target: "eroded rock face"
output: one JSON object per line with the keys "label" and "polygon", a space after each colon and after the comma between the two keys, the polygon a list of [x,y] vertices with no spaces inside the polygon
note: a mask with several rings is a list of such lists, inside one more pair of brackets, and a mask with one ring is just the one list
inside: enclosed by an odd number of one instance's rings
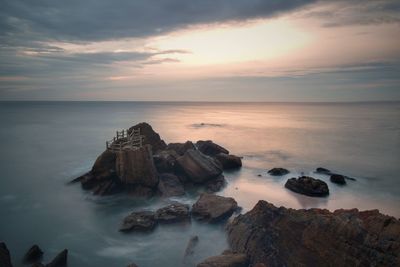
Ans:
{"label": "eroded rock face", "polygon": [[26,253],[24,256],[23,261],[23,262],[28,264],[31,263],[35,263],[40,261],[43,255],[43,252],[38,245],[33,245]]}
{"label": "eroded rock face", "polygon": [[237,203],[233,198],[228,197],[224,197],[212,194],[207,193],[203,193],[197,201],[192,207],[192,214],[194,218],[201,221],[205,221],[211,223],[215,223],[220,221],[226,219],[232,215],[234,211],[238,208]]}
{"label": "eroded rock face", "polygon": [[356,209],[348,210],[337,210],[332,213],[327,210],[316,209],[304,210],[287,209],[283,207],[278,208],[265,201],[259,201],[253,209],[247,213],[236,217],[227,227],[229,244],[234,251],[245,253],[249,256],[251,264],[259,263],[269,267],[292,266],[400,266],[400,221],[392,217],[381,214],[376,210],[360,212]]}
{"label": "eroded rock face", "polygon": [[141,211],[139,212],[134,212],[124,218],[123,222],[119,230],[122,232],[139,231],[149,231],[154,229],[156,225],[155,214],[154,212],[150,211]]}
{"label": "eroded rock face", "polygon": [[203,154],[197,150],[189,149],[185,154],[177,159],[177,162],[185,174],[192,182],[197,183],[203,183],[214,178],[218,177],[222,172],[222,170],[218,163],[214,159]]}
{"label": "eroded rock face", "polygon": [[190,149],[195,149],[195,148],[194,144],[190,141],[186,141],[185,143],[169,143],[167,146],[166,150],[171,150],[175,151],[178,155],[184,155],[185,152]]}
{"label": "eroded rock face", "polygon": [[280,176],[288,174],[290,172],[287,169],[283,168],[273,168],[269,170],[268,173],[273,176]]}
{"label": "eroded rock face", "polygon": [[59,253],[51,262],[46,265],[46,267],[66,267],[67,265],[67,261],[68,251],[69,250],[65,249]]}
{"label": "eroded rock face", "polygon": [[0,266],[5,267],[12,267],[11,259],[9,250],[8,249],[5,243],[1,242],[0,245]]}
{"label": "eroded rock face", "polygon": [[158,189],[161,194],[163,197],[180,196],[185,194],[184,186],[182,184],[180,180],[176,175],[167,173],[160,174],[160,180],[158,185]]}
{"label": "eroded rock face", "polygon": [[206,155],[213,156],[218,155],[216,154],[222,153],[229,154],[229,151],[221,146],[219,145],[214,143],[213,141],[209,140],[203,141],[201,140],[196,142],[196,145],[199,151]]}
{"label": "eroded rock face", "polygon": [[324,181],[310,177],[306,176],[302,176],[298,178],[289,178],[285,184],[285,187],[297,193],[303,194],[308,196],[319,197],[327,196],[329,194],[329,190],[327,185]]}
{"label": "eroded rock face", "polygon": [[241,167],[242,167],[242,162],[240,157],[223,153],[220,153],[215,156],[215,157],[221,164],[224,170],[233,169],[237,169]]}
{"label": "eroded rock face", "polygon": [[161,139],[159,134],[153,130],[152,126],[147,123],[143,122],[142,122],[128,129],[128,133],[131,133],[132,130],[140,128],[140,132],[144,137],[143,144],[147,144],[151,145],[152,152],[155,153],[160,150],[165,150],[166,146],[166,143]]}
{"label": "eroded rock face", "polygon": [[190,220],[190,214],[189,207],[190,206],[176,202],[165,207],[161,208],[156,211],[155,219],[160,223],[171,223]]}
{"label": "eroded rock face", "polygon": [[197,265],[197,267],[248,267],[248,258],[246,254],[242,253],[234,253],[230,251],[226,251],[222,254],[217,256],[213,256],[206,259],[202,262]]}

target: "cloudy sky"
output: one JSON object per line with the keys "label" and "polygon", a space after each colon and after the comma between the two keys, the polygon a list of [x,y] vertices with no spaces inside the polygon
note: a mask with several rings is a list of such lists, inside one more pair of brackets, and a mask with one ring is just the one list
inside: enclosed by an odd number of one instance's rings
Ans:
{"label": "cloudy sky", "polygon": [[349,101],[400,100],[400,0],[354,0],[332,1],[294,0],[290,1],[266,0],[87,0],[60,1],[56,0],[0,0],[0,100],[110,100],[201,101]]}

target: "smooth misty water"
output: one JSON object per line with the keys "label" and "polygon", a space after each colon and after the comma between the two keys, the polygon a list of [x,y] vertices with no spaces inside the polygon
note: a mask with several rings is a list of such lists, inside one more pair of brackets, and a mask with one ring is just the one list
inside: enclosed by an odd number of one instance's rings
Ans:
{"label": "smooth misty water", "polygon": [[[222,224],[212,226],[193,222],[188,225],[174,225],[160,226],[151,234],[121,234],[117,230],[122,218],[133,210],[152,209],[165,205],[169,200],[137,200],[125,195],[106,197],[95,197],[81,190],[80,185],[66,186],[67,182],[88,170],[96,158],[105,148],[105,141],[113,136],[116,129],[126,128],[139,122],[148,121],[167,142],[179,142],[188,140],[211,139],[229,149],[232,153],[243,156],[244,167],[239,171],[225,173],[229,185],[219,194],[234,197],[246,212],[261,198],[278,205],[296,208],[320,207],[332,210],[340,208],[380,209],[384,213],[399,217],[400,213],[400,103],[338,104],[275,104],[167,103],[103,103],[99,102],[17,103],[1,102],[0,107],[1,128],[0,133],[0,240],[6,242],[12,254],[16,267],[23,254],[32,244],[37,243],[45,250],[45,262],[64,248],[68,248],[70,266],[124,266],[135,261],[140,267],[174,266],[193,266],[203,258],[217,254],[227,248]],[[287,178],[303,173],[328,181],[331,193],[328,198],[312,198],[299,195],[286,190],[283,186]],[[349,181],[344,188],[330,183],[328,177],[311,173],[319,165],[356,178],[356,182]],[[200,239],[194,255],[186,264],[182,264],[182,257],[187,243],[191,235],[198,235]],[[284,177],[270,177],[266,171],[273,167],[284,167],[290,169],[292,173]],[[195,193],[176,200],[192,204],[197,197]]]}

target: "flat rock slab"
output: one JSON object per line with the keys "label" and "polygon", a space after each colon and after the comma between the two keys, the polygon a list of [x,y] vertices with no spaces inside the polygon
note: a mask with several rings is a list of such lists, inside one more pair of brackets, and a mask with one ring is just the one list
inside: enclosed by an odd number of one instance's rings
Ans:
{"label": "flat rock slab", "polygon": [[197,267],[248,267],[248,258],[246,254],[242,253],[239,253],[225,252],[221,255],[209,257],[202,262],[197,265]]}
{"label": "flat rock slab", "polygon": [[316,197],[323,197],[329,195],[329,190],[328,186],[324,181],[310,177],[306,176],[302,176],[298,178],[289,178],[285,184],[285,187],[289,189],[294,192],[309,196]]}
{"label": "flat rock slab", "polygon": [[290,173],[289,170],[288,170],[284,168],[273,168],[269,170],[268,173],[273,176],[282,176],[287,174]]}
{"label": "flat rock slab", "polygon": [[165,207],[161,208],[156,211],[155,219],[160,223],[171,223],[190,220],[190,210],[189,205],[184,204],[176,202]]}
{"label": "flat rock slab", "polygon": [[229,197],[224,197],[212,194],[207,193],[203,193],[198,200],[192,207],[192,214],[195,219],[212,223],[218,222],[231,216],[238,207],[237,202],[233,198]]}
{"label": "flat rock slab", "polygon": [[154,229],[156,225],[155,214],[154,212],[150,211],[141,211],[139,212],[134,212],[124,218],[123,222],[119,230],[122,232],[139,231],[150,231]]}

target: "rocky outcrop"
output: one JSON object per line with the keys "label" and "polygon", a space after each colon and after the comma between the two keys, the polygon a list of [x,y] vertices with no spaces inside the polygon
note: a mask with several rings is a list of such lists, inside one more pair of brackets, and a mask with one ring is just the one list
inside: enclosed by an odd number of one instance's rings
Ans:
{"label": "rocky outcrop", "polygon": [[273,176],[282,176],[287,174],[290,173],[287,169],[283,168],[273,168],[269,170],[268,173]]}
{"label": "rocky outcrop", "polygon": [[154,163],[156,168],[159,173],[174,173],[176,170],[176,164],[177,158],[180,156],[173,150],[162,150],[164,151],[160,151],[155,155],[153,157]]}
{"label": "rocky outcrop", "polygon": [[192,207],[192,215],[195,219],[211,223],[215,223],[220,221],[226,219],[232,215],[234,211],[238,208],[237,202],[232,198],[228,197],[224,197],[212,194],[207,193],[203,193],[197,201]]}
{"label": "rocky outcrop", "polygon": [[185,154],[177,159],[179,166],[184,173],[192,182],[197,183],[203,183],[214,178],[218,177],[222,172],[222,170],[219,165],[214,159],[203,154],[197,150],[189,149]]}
{"label": "rocky outcrop", "polygon": [[140,134],[144,136],[143,144],[147,144],[151,145],[152,152],[155,153],[160,150],[165,150],[166,148],[166,143],[161,139],[159,134],[153,130],[152,126],[147,123],[143,122],[142,122],[128,129],[128,133],[130,134],[134,128],[135,130],[140,129]]}
{"label": "rocky outcrop", "polygon": [[342,185],[346,184],[345,177],[343,175],[335,174],[330,176],[330,181],[334,183]]}
{"label": "rocky outcrop", "polygon": [[249,255],[251,265],[262,264],[269,267],[294,266],[400,266],[400,221],[392,217],[384,215],[375,210],[370,211],[346,210],[337,210],[333,212],[319,209],[301,210],[287,209],[283,207],[278,208],[265,201],[259,201],[253,209],[247,213],[236,217],[227,227],[229,245],[235,251]]}
{"label": "rocky outcrop", "polygon": [[215,156],[220,153],[230,154],[228,153],[230,152],[226,149],[210,140],[204,141],[201,140],[196,142],[196,145],[199,151],[200,151],[204,154],[210,156]]}
{"label": "rocky outcrop", "polygon": [[24,263],[28,264],[40,262],[43,255],[43,252],[38,245],[33,245],[26,253],[24,256],[23,261]]}
{"label": "rocky outcrop", "polygon": [[160,223],[173,223],[177,222],[190,220],[190,218],[189,205],[182,204],[177,202],[175,202],[165,207],[161,208],[156,211],[155,219]]}
{"label": "rocky outcrop", "polygon": [[175,151],[178,155],[184,155],[185,152],[190,149],[196,149],[194,145],[191,141],[187,141],[184,143],[169,143],[166,148],[166,150],[171,150]]}
{"label": "rocky outcrop", "polygon": [[181,196],[185,194],[185,190],[183,185],[180,180],[176,175],[168,173],[164,173],[159,175],[160,179],[158,186],[158,189],[162,197],[163,196],[164,197]]}
{"label": "rocky outcrop", "polygon": [[308,196],[317,197],[321,197],[329,195],[329,190],[327,185],[324,181],[310,177],[306,176],[302,176],[298,178],[289,178],[285,184],[285,187],[297,193],[303,194]]}
{"label": "rocky outcrop", "polygon": [[215,155],[215,157],[221,164],[224,170],[235,169],[242,167],[242,162],[240,157],[223,153],[218,153],[220,154]]}
{"label": "rocky outcrop", "polygon": [[0,266],[3,267],[12,267],[11,258],[10,253],[5,243],[1,242],[0,245]]}
{"label": "rocky outcrop", "polygon": [[46,265],[46,267],[66,267],[67,265],[67,261],[68,251],[69,250],[65,249],[59,253],[51,262]]}
{"label": "rocky outcrop", "polygon": [[248,267],[248,258],[246,254],[242,253],[235,253],[231,251],[226,251],[221,254],[221,255],[209,257],[197,265],[197,267]]}
{"label": "rocky outcrop", "polygon": [[121,226],[119,230],[122,232],[139,231],[149,231],[154,229],[156,225],[155,214],[154,212],[150,211],[141,211],[139,212],[134,212],[129,215],[130,216],[125,217]]}

